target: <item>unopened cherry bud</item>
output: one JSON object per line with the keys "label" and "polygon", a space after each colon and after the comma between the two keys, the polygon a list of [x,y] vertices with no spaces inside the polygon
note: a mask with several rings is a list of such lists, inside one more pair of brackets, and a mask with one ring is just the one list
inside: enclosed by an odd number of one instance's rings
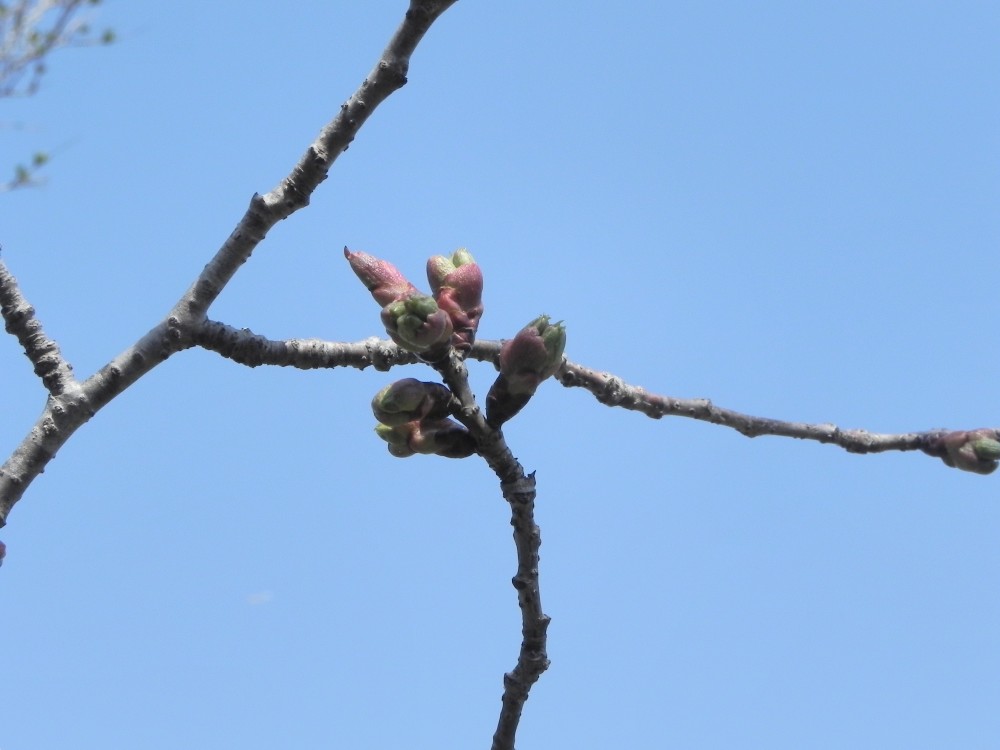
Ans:
{"label": "unopened cherry bud", "polygon": [[383,307],[394,301],[418,291],[391,262],[382,260],[363,252],[352,252],[345,246],[344,253],[354,272],[364,284],[379,305]]}
{"label": "unopened cherry bud", "polygon": [[451,257],[434,256],[428,260],[427,275],[432,291],[439,306],[448,313],[452,321],[454,331],[452,345],[461,352],[466,353],[470,350],[484,309],[482,303],[483,277],[481,269],[469,252],[463,248],[454,252]]}
{"label": "unopened cherry bud", "polygon": [[382,424],[392,426],[426,418],[438,419],[447,416],[449,405],[452,399],[452,392],[445,386],[438,383],[420,381],[413,378],[407,378],[395,382],[380,390],[372,400],[372,408],[375,418]]}
{"label": "unopened cherry bud", "polygon": [[448,343],[453,331],[450,317],[439,308],[433,298],[414,292],[407,297],[392,302],[383,308],[381,316],[387,332],[392,339],[403,348],[416,353],[422,353]]}

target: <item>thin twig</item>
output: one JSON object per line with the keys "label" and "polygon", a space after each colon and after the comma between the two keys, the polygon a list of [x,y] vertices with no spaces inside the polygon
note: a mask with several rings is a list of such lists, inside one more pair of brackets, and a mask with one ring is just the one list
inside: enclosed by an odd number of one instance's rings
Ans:
{"label": "thin twig", "polygon": [[432,364],[461,405],[455,415],[475,437],[481,455],[501,481],[501,490],[511,509],[511,522],[517,557],[517,573],[511,581],[517,592],[522,621],[522,642],[514,669],[504,675],[504,688],[497,728],[492,741],[492,750],[513,750],[516,734],[523,708],[532,687],[549,665],[546,648],[549,619],[542,609],[539,578],[539,550],[541,542],[540,530],[534,519],[534,504],[536,493],[534,473],[528,475],[509,449],[501,431],[489,426],[469,387],[467,368],[461,358],[452,349],[445,360]]}
{"label": "thin twig", "polygon": [[41,323],[35,316],[35,310],[23,295],[16,280],[7,268],[4,262],[0,259],[0,312],[5,322],[5,330],[16,337],[33,367],[35,372],[41,379],[46,389],[54,396],[58,396],[70,385],[75,383],[71,366],[63,357],[56,342],[46,335]]}
{"label": "thin twig", "polygon": [[602,404],[637,411],[655,419],[667,416],[680,416],[708,422],[733,429],[748,437],[767,435],[782,436],[835,444],[852,453],[875,453],[893,450],[906,451],[921,449],[929,433],[881,434],[858,429],[842,429],[833,424],[815,424],[785,421],[749,415],[714,405],[709,399],[684,399],[654,394],[641,387],[628,384],[613,374],[594,370],[567,360],[556,376],[564,386],[585,388]]}
{"label": "thin twig", "polygon": [[[555,376],[564,386],[582,388],[590,392],[602,404],[639,412],[656,420],[669,415],[708,422],[733,429],[748,437],[767,435],[787,437],[837,445],[849,452],[863,454],[893,451],[927,451],[929,444],[949,431],[937,428],[920,432],[900,433],[876,433],[861,429],[843,429],[832,423],[802,423],[755,416],[714,405],[709,399],[687,399],[654,394],[639,386],[631,385],[611,373],[597,371],[567,360]],[[365,367],[372,363],[379,369],[388,369],[396,365],[413,364],[418,359],[388,340],[370,339],[353,344],[307,340],[275,341],[226,327],[230,340],[220,335],[222,341],[209,341],[199,336],[195,342],[238,362],[253,366],[266,364],[299,367],[303,369],[342,366]],[[476,340],[469,358],[496,363],[502,341]]]}

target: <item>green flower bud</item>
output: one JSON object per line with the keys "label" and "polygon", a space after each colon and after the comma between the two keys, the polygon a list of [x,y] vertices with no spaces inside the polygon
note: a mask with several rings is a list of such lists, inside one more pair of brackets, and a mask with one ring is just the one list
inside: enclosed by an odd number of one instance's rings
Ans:
{"label": "green flower bud", "polygon": [[403,299],[392,302],[382,310],[382,320],[390,337],[403,348],[416,353],[422,353],[448,343],[451,337],[453,330],[449,316],[439,308],[433,298],[415,293]]}
{"label": "green flower bud", "polygon": [[372,400],[372,407],[375,418],[384,425],[394,426],[425,418],[438,419],[447,416],[452,396],[451,391],[442,384],[418,381],[412,377],[395,382],[380,390]]}
{"label": "green flower bud", "polygon": [[1000,460],[1000,443],[996,439],[984,438],[973,441],[969,444],[974,454],[979,460],[988,461],[995,461]]}
{"label": "green flower bud", "polygon": [[409,447],[409,431],[406,425],[402,425],[393,427],[383,424],[379,424],[374,428],[377,435],[388,443],[388,449],[391,454],[397,457],[407,457],[415,454],[415,451]]}
{"label": "green flower bud", "polygon": [[954,431],[930,435],[922,449],[925,453],[941,458],[946,465],[963,470],[981,474],[990,474],[998,468],[1000,457],[1000,439],[996,430],[986,429],[966,431]]}
{"label": "green flower bud", "polygon": [[451,458],[464,458],[476,452],[475,440],[464,427],[449,419],[427,419],[420,421],[413,421],[393,426],[380,424],[375,427],[376,434],[388,443],[388,452],[397,457],[408,457],[417,453],[426,454],[435,454]]}

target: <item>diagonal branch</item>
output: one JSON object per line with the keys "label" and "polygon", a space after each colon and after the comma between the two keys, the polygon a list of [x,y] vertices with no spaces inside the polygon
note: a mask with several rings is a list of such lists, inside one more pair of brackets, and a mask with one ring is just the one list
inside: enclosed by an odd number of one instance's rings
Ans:
{"label": "diagonal branch", "polygon": [[[3,266],[0,290],[7,328],[16,335],[36,368],[45,365],[46,386],[53,395],[33,428],[0,469],[0,527],[5,526],[10,510],[71,435],[107,403],[168,357],[201,341],[210,346],[226,337],[227,331],[205,320],[209,307],[273,225],[308,204],[312,192],[323,181],[337,156],[345,149],[377,106],[406,82],[410,56],[432,23],[457,0],[411,0],[409,8],[374,69],[279,185],[265,196],[253,195],[250,206],[231,234],[165,319],[83,383],[77,384],[69,374],[69,367],[58,355],[58,349],[42,332],[29,305],[22,298],[12,277]],[[389,356],[373,346],[370,356],[374,366],[386,365]],[[296,364],[310,359],[288,354],[284,364]]]}
{"label": "diagonal branch", "polygon": [[432,23],[457,0],[411,0],[409,10],[373,69],[331,122],[325,126],[288,175],[272,190],[263,196],[254,195],[243,218],[173,311],[183,319],[200,322],[221,291],[271,228],[278,222],[309,203],[311,194],[326,177],[333,163],[354,139],[360,128],[372,113],[387,97],[406,83],[410,57]]}

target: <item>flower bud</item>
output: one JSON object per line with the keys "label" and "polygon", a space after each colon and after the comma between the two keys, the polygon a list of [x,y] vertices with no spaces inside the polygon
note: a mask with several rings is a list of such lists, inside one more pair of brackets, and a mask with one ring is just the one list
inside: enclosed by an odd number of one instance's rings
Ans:
{"label": "flower bud", "polygon": [[505,341],[501,348],[499,357],[501,374],[507,376],[511,393],[533,393],[541,382],[554,374],[562,364],[566,340],[565,327],[560,323],[550,325],[548,316],[543,315],[531,322],[512,339]]}
{"label": "flower bud", "polygon": [[486,420],[492,427],[497,428],[514,416],[527,404],[541,382],[554,374],[562,364],[566,340],[565,329],[561,323],[549,324],[549,318],[543,315],[531,322],[512,339],[505,341],[500,350],[500,373],[487,395],[486,402]]}
{"label": "flower bud", "polygon": [[380,390],[372,400],[372,407],[375,418],[384,425],[393,426],[404,424],[408,422],[427,418],[438,419],[447,416],[449,404],[452,398],[451,391],[443,384],[419,381],[413,378],[407,378],[395,382]]}
{"label": "flower bud", "polygon": [[0,541],[0,565],[2,565],[6,552],[6,547],[4,543]]}
{"label": "flower bud", "polygon": [[451,337],[453,330],[449,316],[439,308],[433,298],[418,293],[414,293],[405,298],[389,303],[382,311],[382,320],[390,337],[403,348],[416,353],[421,353],[448,343]]}
{"label": "flower bud", "polygon": [[987,429],[966,431],[955,431],[931,435],[922,448],[925,453],[941,458],[946,465],[963,470],[981,474],[989,474],[997,469],[1000,458],[1000,439],[996,430]]}
{"label": "flower bud", "polygon": [[390,426],[380,423],[375,426],[375,433],[382,439],[388,443],[389,452],[393,455],[399,457],[407,457],[412,455],[416,452],[409,447],[409,430],[407,424],[395,426]]}
{"label": "flower bud", "polygon": [[377,435],[388,443],[388,449],[391,454],[398,457],[408,457],[416,453],[429,454],[436,454],[452,458],[463,458],[473,454],[476,449],[475,442],[471,435],[464,427],[449,419],[414,421],[394,426],[379,424],[375,429]]}
{"label": "flower bud", "polygon": [[393,264],[375,257],[363,252],[351,252],[345,246],[344,253],[354,272],[365,285],[380,306],[384,307],[392,302],[417,292],[416,288],[411,284]]}
{"label": "flower bud", "polygon": [[454,331],[451,344],[464,355],[471,349],[483,310],[482,298],[483,284],[482,271],[470,253],[463,248],[454,252],[450,258],[443,256],[433,256],[428,260],[427,275],[432,291],[440,308],[448,314],[452,322]]}

